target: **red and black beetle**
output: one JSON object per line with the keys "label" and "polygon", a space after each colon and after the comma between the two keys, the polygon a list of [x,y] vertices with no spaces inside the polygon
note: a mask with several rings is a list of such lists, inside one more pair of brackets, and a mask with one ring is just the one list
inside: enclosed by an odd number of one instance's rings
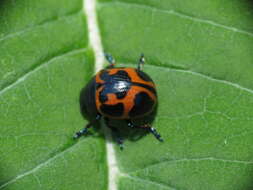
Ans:
{"label": "red and black beetle", "polygon": [[117,127],[114,127],[109,124],[110,119],[125,120],[130,128],[131,127],[143,128],[153,134],[159,141],[163,141],[158,132],[148,124],[139,126],[132,123],[132,119],[141,118],[151,113],[154,109],[157,103],[157,94],[154,82],[145,72],[141,71],[141,68],[145,61],[144,56],[141,54],[137,69],[134,68],[114,67],[115,61],[111,55],[105,53],[105,56],[110,65],[96,74],[83,89],[80,96],[81,111],[91,116],[96,116],[94,120],[87,124],[85,128],[77,132],[74,136],[75,139],[87,133],[89,127],[90,127],[97,121],[103,117],[107,126],[112,129],[112,131],[116,133],[117,139],[116,139],[121,148],[123,147],[123,141],[119,134]]}

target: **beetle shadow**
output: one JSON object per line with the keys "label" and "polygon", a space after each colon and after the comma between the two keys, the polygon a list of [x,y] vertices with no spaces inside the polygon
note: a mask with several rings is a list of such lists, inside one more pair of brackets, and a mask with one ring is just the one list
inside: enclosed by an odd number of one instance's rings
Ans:
{"label": "beetle shadow", "polygon": [[[110,125],[114,127],[118,130],[117,133],[113,132],[112,133],[112,141],[115,142],[115,139],[119,136],[123,138],[123,140],[137,141],[146,135],[150,133],[149,132],[143,128],[139,128],[137,127],[131,128],[127,126],[127,122],[124,120],[110,119]],[[139,119],[133,119],[132,122],[135,125],[140,126],[146,124],[150,124],[152,127],[152,124],[157,114],[157,109],[158,105],[157,103],[154,109],[149,115]],[[90,128],[85,136],[90,136],[88,135],[96,136],[102,138],[104,138],[104,131],[102,130],[102,126],[107,127],[104,123],[104,126],[100,121],[99,123],[98,121],[93,123],[91,128]],[[89,114],[85,111],[81,109],[80,108],[81,115],[82,113],[83,118],[89,122],[95,121],[97,116]],[[103,124],[104,122],[103,117],[102,120]],[[80,104],[81,106],[81,101]]]}
{"label": "beetle shadow", "polygon": [[[7,181],[6,177],[0,169],[0,187],[6,183],[7,183],[8,179]],[[1,168],[1,167],[0,166],[0,168]]]}
{"label": "beetle shadow", "polygon": [[[252,190],[253,188],[253,182],[250,183],[252,184],[249,184],[247,188],[244,190]],[[253,178],[253,174],[251,178],[252,180]]]}
{"label": "beetle shadow", "polygon": [[251,173],[248,175],[248,182],[244,181],[246,182],[242,185],[240,186],[243,186],[243,189],[242,188],[238,188],[238,190],[249,190],[253,190],[253,179],[252,181],[253,177],[253,169],[251,169],[247,172]]}
{"label": "beetle shadow", "polygon": [[9,4],[13,3],[7,0],[1,0],[0,3],[0,10],[4,10],[8,5]]}
{"label": "beetle shadow", "polygon": [[253,8],[253,0],[244,0],[246,4],[247,3],[249,7],[249,8]]}
{"label": "beetle shadow", "polygon": [[[134,141],[138,141],[138,140],[151,133],[143,128],[139,127],[137,127],[131,128],[127,126],[127,122],[124,120],[110,119],[110,125],[113,127],[117,128],[117,133],[116,133],[112,131],[112,141],[115,142],[117,137],[122,137],[124,141],[127,140]],[[95,122],[89,130],[87,134],[85,135],[89,136],[90,135],[102,138],[104,138],[104,131],[102,130],[102,123],[100,122]],[[140,126],[145,124],[149,124],[152,126],[156,113],[157,107],[150,115],[145,117],[141,119],[133,119],[132,122],[135,125]],[[89,121],[94,121],[95,117],[93,116],[85,115],[85,117],[83,113],[84,118]],[[103,127],[107,127],[104,123]],[[102,122],[104,122],[103,118],[102,120],[101,118]]]}
{"label": "beetle shadow", "polygon": [[[139,140],[150,133],[149,131],[144,128],[138,127],[131,128],[128,126],[126,121],[115,120],[117,121],[112,121],[112,125],[118,128],[121,136],[124,140],[134,141],[138,141]],[[158,106],[156,105],[153,111],[148,115],[142,118],[132,120],[132,123],[137,126],[142,126],[146,124],[149,124],[151,127],[157,114],[157,108]],[[117,127],[118,126],[120,127]],[[155,129],[155,126],[154,127]]]}

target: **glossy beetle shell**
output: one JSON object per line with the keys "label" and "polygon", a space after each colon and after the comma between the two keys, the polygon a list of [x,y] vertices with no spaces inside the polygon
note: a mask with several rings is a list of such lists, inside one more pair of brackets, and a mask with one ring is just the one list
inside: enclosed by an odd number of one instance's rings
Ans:
{"label": "glossy beetle shell", "polygon": [[103,116],[110,118],[119,119],[127,119],[138,118],[146,115],[152,112],[157,102],[157,96],[154,82],[152,80],[146,73],[137,69],[131,68],[110,68],[108,69],[104,69],[97,73],[93,79],[88,83],[84,89],[81,94],[80,100],[81,104],[81,109],[90,114],[95,114],[95,112],[99,113]]}

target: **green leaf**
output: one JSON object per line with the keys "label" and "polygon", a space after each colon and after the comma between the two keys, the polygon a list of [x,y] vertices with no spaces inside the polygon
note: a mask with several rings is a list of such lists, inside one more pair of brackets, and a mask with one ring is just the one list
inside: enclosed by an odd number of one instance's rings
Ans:
{"label": "green leaf", "polygon": [[93,73],[94,61],[93,53],[88,44],[86,19],[82,9],[82,1],[78,0],[71,1],[65,0],[60,1],[52,0],[34,1],[30,0],[18,1],[1,1],[0,11],[0,98],[0,189],[8,190],[21,189],[84,189],[105,189],[107,184],[107,174],[104,139],[96,137],[88,137],[77,142],[72,139],[73,133],[82,128],[85,123],[79,111],[79,96],[80,90]]}
{"label": "green leaf", "polygon": [[253,89],[253,25],[252,21],[253,15],[252,2],[248,1],[214,0],[203,1],[199,0],[190,1],[124,0],[101,0],[98,6],[99,23],[104,49],[114,55],[119,62],[136,67],[140,53],[145,53],[147,62],[143,69],[150,74],[157,84],[159,99],[159,105],[157,115],[153,124],[161,134],[166,141],[161,144],[149,135],[136,142],[129,141],[125,143],[126,148],[123,152],[117,151],[118,164],[122,175],[119,179],[119,189],[169,189],[196,190],[200,189],[239,190],[252,189],[253,155],[252,145],[253,141]]}
{"label": "green leaf", "polygon": [[[97,5],[98,23],[104,51],[111,53],[117,61],[117,65],[136,67],[140,54],[145,53],[146,62],[144,69],[156,82],[159,99],[159,105],[153,125],[161,134],[165,142],[161,143],[149,134],[133,142],[130,137],[125,140],[125,149],[120,151],[118,145],[113,146],[116,154],[105,148],[110,142],[95,132],[77,141],[72,140],[73,134],[87,123],[82,117],[79,110],[79,94],[81,89],[93,74],[95,66],[94,50],[90,47],[88,38],[87,21],[81,0],[47,0],[31,1],[3,0],[0,4],[0,154],[0,190],[41,189],[78,189],[97,190],[109,189],[107,184],[116,183],[119,190],[200,190],[204,189],[231,190],[252,190],[253,154],[253,116],[253,54],[253,5],[251,1],[228,0],[221,1],[215,0],[171,1],[159,0],[98,0]],[[113,166],[114,156],[118,162]]]}

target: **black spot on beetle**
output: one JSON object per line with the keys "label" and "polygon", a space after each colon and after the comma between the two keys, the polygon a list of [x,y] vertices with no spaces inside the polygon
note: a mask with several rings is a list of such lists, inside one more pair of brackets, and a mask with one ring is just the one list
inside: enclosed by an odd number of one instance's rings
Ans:
{"label": "black spot on beetle", "polygon": [[143,92],[139,92],[135,97],[134,101],[134,105],[132,109],[130,110],[129,115],[131,117],[136,117],[140,116],[145,115],[145,113],[151,112],[153,108],[154,104],[154,102],[147,93]]}
{"label": "black spot on beetle", "polygon": [[126,96],[127,92],[128,91],[120,91],[122,92],[117,92],[116,95],[117,99],[122,99]]}
{"label": "black spot on beetle", "polygon": [[110,74],[109,76],[108,71],[104,70],[103,69],[99,75],[99,78],[104,81],[105,81],[109,80],[107,79],[110,78]]}
{"label": "black spot on beetle", "polygon": [[157,93],[155,89],[156,88],[154,88],[151,86],[145,84],[133,82],[132,85],[133,85],[145,88],[150,91],[155,95],[157,95]]}
{"label": "black spot on beetle", "polygon": [[131,81],[131,78],[126,71],[122,70],[119,70],[118,72],[113,75],[110,75],[117,80],[127,81]]}
{"label": "black spot on beetle", "polygon": [[136,72],[141,79],[148,82],[153,82],[153,80],[145,73],[141,71],[136,69]]}
{"label": "black spot on beetle", "polygon": [[104,84],[101,83],[96,83],[96,90],[97,90]]}
{"label": "black spot on beetle", "polygon": [[119,103],[114,105],[110,105],[102,104],[100,108],[100,109],[103,113],[113,117],[118,117],[122,115],[124,111],[124,107],[123,103]]}
{"label": "black spot on beetle", "polygon": [[108,99],[108,94],[115,94],[117,98],[118,99],[122,99],[125,97],[131,86],[131,79],[126,71],[122,70],[118,70],[115,74],[109,75],[108,71],[107,70],[103,70],[105,71],[101,72],[100,77],[105,83],[101,84],[98,84],[97,89],[103,86],[103,88],[99,95],[99,99],[101,103],[105,103]]}
{"label": "black spot on beetle", "polygon": [[116,81],[129,81],[130,83],[131,79],[127,72],[123,70],[118,70],[115,74],[109,75],[109,72],[105,70],[101,72],[99,76],[101,79],[102,80],[106,82],[104,83],[112,83]]}
{"label": "black spot on beetle", "polygon": [[100,90],[99,97],[99,101],[102,103],[106,103],[104,102],[108,101],[107,93],[106,95],[103,90],[101,92]]}

